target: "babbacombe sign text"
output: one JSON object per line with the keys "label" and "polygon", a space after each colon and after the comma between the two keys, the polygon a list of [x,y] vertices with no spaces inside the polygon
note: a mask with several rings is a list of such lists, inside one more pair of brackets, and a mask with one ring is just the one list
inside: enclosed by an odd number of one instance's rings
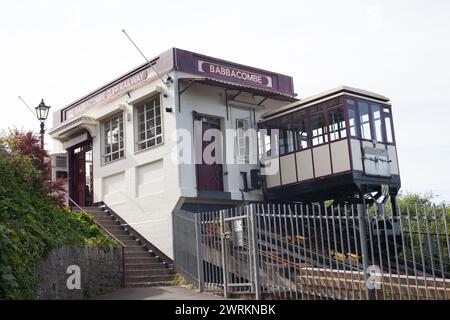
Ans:
{"label": "babbacombe sign text", "polygon": [[206,61],[198,60],[198,71],[204,73],[226,77],[236,80],[248,82],[252,84],[256,84],[262,86],[272,88],[272,79],[271,77],[253,72],[243,70],[223,65]]}

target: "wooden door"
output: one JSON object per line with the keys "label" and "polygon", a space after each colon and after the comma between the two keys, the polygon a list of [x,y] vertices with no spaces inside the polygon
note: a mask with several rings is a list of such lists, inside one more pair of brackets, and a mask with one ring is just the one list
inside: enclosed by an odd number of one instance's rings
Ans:
{"label": "wooden door", "polygon": [[[223,171],[222,164],[215,162],[211,164],[206,163],[202,157],[201,163],[197,164],[197,182],[199,191],[223,191]],[[201,133],[203,138],[205,132],[210,129],[215,129],[220,130],[220,119],[202,116],[195,119],[202,122],[202,128]],[[203,141],[200,136],[196,141],[202,141],[202,156],[206,147],[207,146],[214,141]],[[213,152],[211,156],[216,156]]]}
{"label": "wooden door", "polygon": [[86,175],[86,171],[85,152],[80,152],[75,154],[74,155],[74,201],[80,206],[85,206],[85,197]]}

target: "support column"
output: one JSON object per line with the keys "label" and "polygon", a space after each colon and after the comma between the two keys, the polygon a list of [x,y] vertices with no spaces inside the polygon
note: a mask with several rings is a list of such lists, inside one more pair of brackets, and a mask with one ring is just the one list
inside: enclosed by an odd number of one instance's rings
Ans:
{"label": "support column", "polygon": [[367,285],[368,285],[368,281],[370,277],[369,270],[369,254],[367,242],[367,225],[366,206],[364,198],[364,193],[360,193],[360,201],[357,206],[359,225],[359,230],[361,249],[362,259],[362,263],[364,271],[364,279],[366,286],[366,298],[369,300],[375,300],[375,294],[374,289],[369,289]]}

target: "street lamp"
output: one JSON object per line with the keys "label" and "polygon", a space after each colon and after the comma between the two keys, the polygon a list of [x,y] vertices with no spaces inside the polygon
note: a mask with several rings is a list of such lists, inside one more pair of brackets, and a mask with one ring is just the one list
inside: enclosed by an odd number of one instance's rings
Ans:
{"label": "street lamp", "polygon": [[45,129],[45,125],[44,123],[48,116],[49,112],[50,106],[45,105],[44,100],[42,99],[40,104],[36,107],[35,108],[37,117],[39,121],[41,121],[40,125],[41,145],[42,149],[44,149],[44,139]]}

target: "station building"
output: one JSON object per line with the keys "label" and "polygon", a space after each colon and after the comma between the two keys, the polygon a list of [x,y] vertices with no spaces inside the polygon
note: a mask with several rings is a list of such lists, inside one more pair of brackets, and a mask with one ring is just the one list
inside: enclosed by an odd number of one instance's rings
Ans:
{"label": "station building", "polygon": [[[257,149],[258,138],[242,134],[249,129],[256,129],[263,114],[275,111],[296,101],[292,77],[175,48],[171,48],[150,61],[113,80],[54,113],[54,123],[49,133],[54,140],[53,177],[67,176],[69,197],[80,207],[88,207],[102,203],[106,205],[168,257],[173,257],[172,228],[172,211],[180,208],[190,211],[205,211],[237,205],[243,201],[262,201],[263,195],[259,175],[260,164],[248,160]],[[236,161],[225,161],[221,163],[207,163],[196,150],[204,151],[209,146],[204,141],[204,133],[209,129],[216,129],[224,135],[220,142],[223,149],[223,158],[232,157]],[[188,140],[193,150],[181,150],[179,142],[184,139]],[[180,162],[179,159],[187,156],[191,161]],[[180,137],[179,132],[189,133]],[[230,130],[236,134],[227,135]]]}

